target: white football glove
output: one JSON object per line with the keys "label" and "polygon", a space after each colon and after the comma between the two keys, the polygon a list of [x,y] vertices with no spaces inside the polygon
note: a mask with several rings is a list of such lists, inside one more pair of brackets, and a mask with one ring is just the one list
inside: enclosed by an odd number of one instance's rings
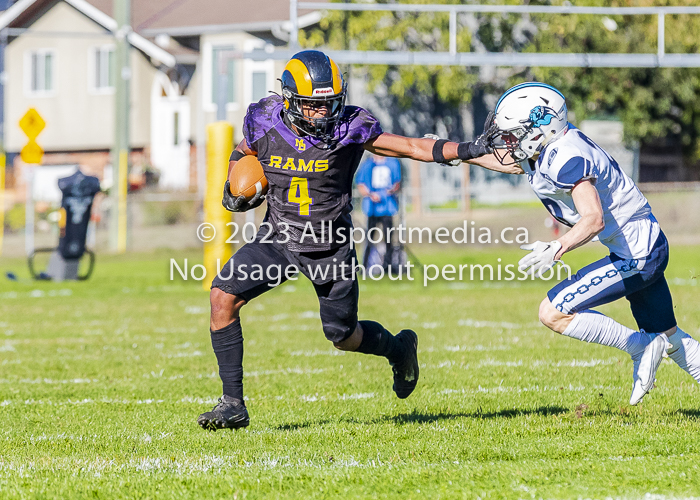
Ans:
{"label": "white football glove", "polygon": [[548,242],[537,241],[533,243],[522,245],[520,248],[524,250],[530,250],[531,252],[522,258],[518,264],[518,270],[529,276],[537,275],[541,278],[543,273],[549,271],[558,261],[554,259],[556,255],[563,246],[557,240]]}

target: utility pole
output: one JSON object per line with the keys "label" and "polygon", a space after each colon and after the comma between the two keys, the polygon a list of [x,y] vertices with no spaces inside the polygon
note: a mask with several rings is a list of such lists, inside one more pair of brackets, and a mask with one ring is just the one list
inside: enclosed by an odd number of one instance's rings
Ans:
{"label": "utility pole", "polygon": [[116,37],[115,66],[114,70],[115,80],[115,128],[114,143],[112,151],[112,172],[113,180],[111,196],[110,239],[110,248],[113,252],[122,253],[126,252],[127,238],[127,208],[128,172],[130,145],[129,127],[130,123],[130,82],[131,78],[130,55],[130,44],[127,37],[132,30],[130,25],[131,17],[131,0],[114,0],[114,17],[118,25]]}
{"label": "utility pole", "polygon": [[297,0],[290,0],[290,39],[288,44],[290,51],[294,53],[294,52],[298,51],[299,46],[298,39],[298,13]]}
{"label": "utility pole", "polygon": [[2,150],[4,153],[5,133],[5,115],[4,104],[5,84],[7,77],[5,73],[5,54],[8,41],[8,35],[7,28],[0,30],[0,146],[2,146]]}
{"label": "utility pole", "polygon": [[0,255],[2,255],[4,229],[5,197],[5,180],[6,164],[5,141],[5,120],[4,103],[6,74],[5,71],[5,54],[8,38],[7,33],[7,29],[0,30]]}

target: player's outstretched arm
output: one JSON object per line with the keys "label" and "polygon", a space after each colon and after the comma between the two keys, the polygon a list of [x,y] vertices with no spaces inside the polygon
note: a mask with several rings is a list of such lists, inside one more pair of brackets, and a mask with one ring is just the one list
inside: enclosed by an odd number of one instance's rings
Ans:
{"label": "player's outstretched arm", "polygon": [[602,231],[605,227],[603,211],[600,199],[598,193],[591,180],[582,180],[575,185],[571,193],[573,201],[577,211],[581,215],[581,219],[564,235],[557,240],[562,246],[556,256],[557,260],[565,253],[586,244]]}
{"label": "player's outstretched arm", "polygon": [[484,141],[464,142],[458,143],[445,140],[437,140],[429,138],[413,138],[387,133],[382,134],[364,144],[365,149],[377,155],[402,158],[410,158],[418,161],[444,163],[455,159],[468,160],[490,153],[493,149]]}
{"label": "player's outstretched arm", "polygon": [[492,152],[491,154],[485,155],[475,159],[467,160],[467,163],[473,164],[490,170],[510,174],[523,174],[524,172],[520,165],[507,155],[504,161],[506,164],[501,163],[495,155]]}

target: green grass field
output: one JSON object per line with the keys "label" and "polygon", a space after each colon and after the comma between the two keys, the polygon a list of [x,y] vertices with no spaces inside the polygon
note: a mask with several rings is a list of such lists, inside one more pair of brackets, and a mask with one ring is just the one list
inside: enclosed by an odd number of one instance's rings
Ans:
{"label": "green grass field", "polygon": [[[100,257],[93,280],[79,283],[0,282],[0,498],[402,498],[643,498],[684,498],[700,496],[700,386],[667,359],[659,370],[657,386],[639,407],[630,407],[631,361],[621,351],[568,339],[549,332],[537,322],[537,306],[552,282],[433,282],[426,289],[419,283],[363,282],[360,303],[361,318],[378,320],[393,331],[412,326],[420,336],[421,383],[410,398],[398,401],[391,390],[391,370],[385,359],[335,351],[322,335],[313,288],[303,280],[282,286],[243,308],[245,388],[252,420],[246,431],[206,433],[195,424],[196,416],[213,405],[221,390],[208,332],[208,295],[196,281],[169,280],[168,259],[200,258],[199,253],[161,254]],[[680,325],[700,338],[700,247],[675,247],[668,272]],[[451,250],[418,254],[424,264],[516,262],[522,252],[500,248],[489,253]],[[624,300],[601,309],[630,326],[635,326]],[[566,256],[574,269],[603,254],[599,247]],[[1,271],[23,269],[23,260],[5,260]]]}

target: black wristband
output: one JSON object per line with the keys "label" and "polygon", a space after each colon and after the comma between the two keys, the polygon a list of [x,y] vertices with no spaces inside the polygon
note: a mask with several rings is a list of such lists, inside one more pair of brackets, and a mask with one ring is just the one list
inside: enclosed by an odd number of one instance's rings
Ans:
{"label": "black wristband", "polygon": [[238,161],[244,157],[246,155],[245,154],[239,151],[234,149],[232,153],[231,154],[229,161]]}
{"label": "black wristband", "polygon": [[442,139],[438,139],[434,144],[432,149],[433,161],[437,163],[445,163],[446,160],[443,154],[443,148],[445,144],[450,141]]}
{"label": "black wristband", "polygon": [[457,150],[458,158],[462,160],[468,160],[474,158],[469,149],[473,142],[459,142]]}

